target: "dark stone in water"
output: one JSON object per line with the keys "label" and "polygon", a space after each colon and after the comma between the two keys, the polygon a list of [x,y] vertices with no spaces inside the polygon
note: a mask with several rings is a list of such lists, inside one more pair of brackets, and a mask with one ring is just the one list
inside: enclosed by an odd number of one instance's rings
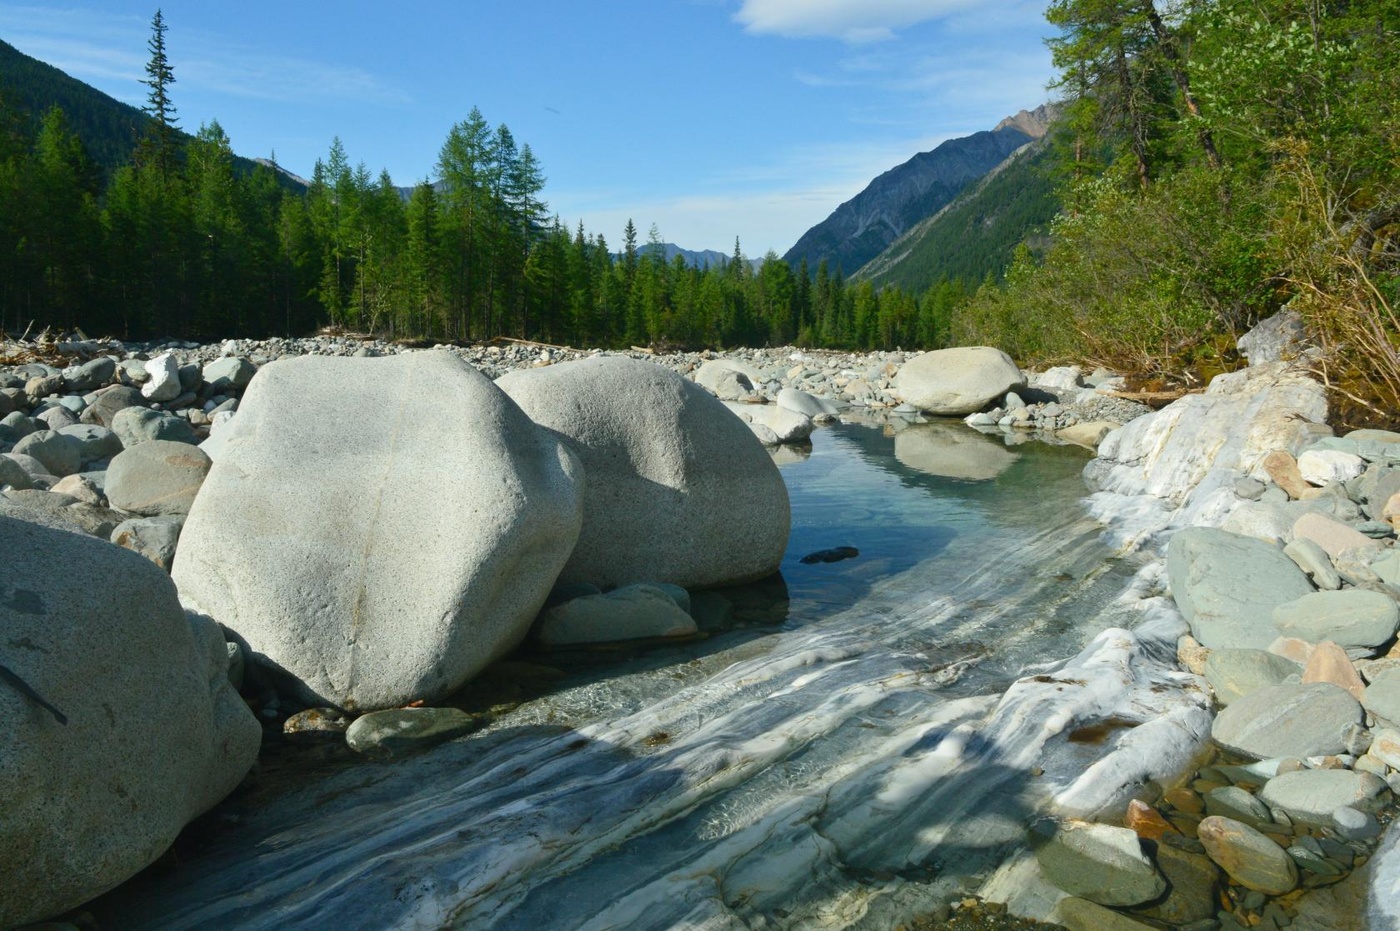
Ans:
{"label": "dark stone in water", "polygon": [[859,556],[859,551],[853,546],[840,546],[834,548],[822,550],[806,555],[799,560],[801,564],[831,563]]}

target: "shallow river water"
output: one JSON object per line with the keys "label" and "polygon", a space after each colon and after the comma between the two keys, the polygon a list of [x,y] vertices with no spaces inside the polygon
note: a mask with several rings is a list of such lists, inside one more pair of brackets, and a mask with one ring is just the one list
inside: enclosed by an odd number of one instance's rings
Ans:
{"label": "shallow river water", "polygon": [[[1012,447],[954,424],[887,426],[849,423],[818,429],[809,455],[782,454],[795,525],[779,584],[726,592],[733,616],[708,620],[705,636],[680,644],[526,657],[565,670],[565,677],[471,736],[402,762],[356,762],[263,801],[176,864],[138,878],[99,903],[102,920],[111,927],[687,928],[892,927],[972,888],[1015,849],[1045,798],[1104,753],[1103,730],[1059,734],[1052,748],[1037,724],[986,722],[1015,678],[1055,670],[1107,627],[1136,625],[1139,617],[1120,597],[1139,565],[1112,552],[1083,508],[1085,450],[1030,442]],[[801,556],[844,545],[860,551],[853,559],[803,564]]]}

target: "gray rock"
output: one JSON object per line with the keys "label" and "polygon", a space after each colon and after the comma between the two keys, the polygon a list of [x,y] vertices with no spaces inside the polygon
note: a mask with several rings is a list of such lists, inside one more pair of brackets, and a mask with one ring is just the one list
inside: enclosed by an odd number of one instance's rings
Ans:
{"label": "gray rock", "polygon": [[748,366],[724,359],[706,361],[695,373],[695,381],[712,392],[722,400],[737,400],[753,393],[762,379],[757,371]]}
{"label": "gray rock", "polygon": [[1302,515],[1296,520],[1292,529],[1294,538],[1312,540],[1335,560],[1347,550],[1358,548],[1373,550],[1381,548],[1382,544],[1358,532],[1344,521],[1320,512],[1312,511]]}
{"label": "gray rock", "polygon": [[180,514],[154,517],[129,519],[116,526],[110,537],[112,543],[140,554],[167,572],[171,571],[180,534],[185,518]]}
{"label": "gray rock", "polygon": [[62,392],[65,387],[63,375],[55,374],[38,375],[29,379],[24,386],[25,393],[32,401],[36,402],[42,399]]}
{"label": "gray rock", "polygon": [[1026,378],[1009,356],[1000,350],[988,347],[960,347],[934,351],[917,356],[904,364],[895,379],[894,390],[900,399],[932,414],[962,416],[982,409],[1011,389],[1025,386]]}
{"label": "gray rock", "polygon": [[1344,689],[1329,683],[1275,685],[1253,692],[1233,702],[1218,714],[1212,726],[1212,739],[1221,746],[1246,757],[1259,760],[1281,757],[1307,757],[1341,753],[1345,749],[1344,733],[1348,725],[1363,722],[1362,706]]}
{"label": "gray rock", "polygon": [[575,598],[544,611],[539,620],[535,635],[540,642],[549,646],[688,635],[696,632],[698,626],[688,613],[679,606],[673,593],[648,583],[637,583],[606,593]]}
{"label": "gray rock", "polygon": [[314,704],[366,711],[443,697],[520,643],[579,537],[581,465],[562,443],[540,430],[487,379],[448,352],[422,352],[378,358],[299,357],[266,364],[253,381],[184,527],[173,571],[184,598],[244,638],[253,651],[297,677]]}
{"label": "gray rock", "polygon": [[129,386],[119,385],[104,389],[91,401],[81,414],[80,419],[83,423],[94,424],[111,428],[112,420],[117,412],[127,407],[138,406],[144,407],[146,402],[138,390]]}
{"label": "gray rock", "polygon": [[560,579],[608,586],[640,581],[665,581],[691,589],[755,580],[776,572],[786,546],[791,521],[786,487],[779,472],[750,430],[702,388],[655,364],[619,357],[598,357],[504,375],[497,384],[539,424],[565,439],[578,454],[588,475],[582,535]]}
{"label": "gray rock", "polygon": [[0,797],[5,800],[0,826],[0,874],[6,878],[0,901],[0,927],[28,924],[71,909],[126,880],[160,856],[184,825],[233,789],[256,759],[261,729],[227,682],[225,645],[217,626],[186,616],[168,577],[146,561],[102,541],[0,517],[0,552],[5,553],[0,622],[8,644],[3,659],[10,681],[0,688]]}
{"label": "gray rock", "polygon": [[28,455],[42,463],[48,473],[57,477],[65,476],[78,471],[82,465],[82,444],[72,437],[50,430],[45,430],[28,435],[16,443],[12,453],[19,455]]}
{"label": "gray rock", "polygon": [[1168,882],[1169,888],[1167,897],[1159,903],[1140,908],[1141,915],[1168,923],[1177,928],[1212,918],[1217,912],[1221,872],[1211,860],[1202,854],[1183,851],[1164,843],[1159,843],[1155,853],[1155,863]]}
{"label": "gray rock", "polygon": [[385,710],[368,713],[356,719],[345,731],[346,742],[354,750],[365,755],[383,758],[398,758],[422,751],[447,740],[470,733],[478,726],[473,717],[457,708],[415,707]]}
{"label": "gray rock", "polygon": [[[725,402],[727,408],[744,422],[753,427],[762,427],[780,444],[805,442],[815,427],[810,417],[778,405]],[[763,440],[765,436],[755,429],[755,434]],[[765,441],[764,445],[773,445]]]}
{"label": "gray rock", "polygon": [[1368,811],[1363,811],[1351,806],[1341,806],[1333,811],[1330,825],[1339,837],[1345,840],[1359,841],[1373,838],[1380,834],[1381,828],[1375,815]]}
{"label": "gray rock", "polygon": [[245,358],[234,356],[227,356],[218,359],[204,366],[202,376],[209,392],[216,394],[228,394],[240,391],[246,387],[258,370],[254,364]]}
{"label": "gray rock", "polygon": [[1306,326],[1300,314],[1291,308],[1285,308],[1257,325],[1237,340],[1237,349],[1247,360],[1250,366],[1258,366],[1266,363],[1292,359],[1299,355],[1308,343]]}
{"label": "gray rock", "polygon": [[1123,913],[1097,904],[1084,898],[1070,896],[1056,902],[1049,919],[1070,931],[1147,931],[1155,926],[1137,921]]}
{"label": "gray rock", "polygon": [[1341,579],[1326,552],[1315,541],[1304,539],[1290,541],[1283,550],[1309,577],[1318,588],[1325,591],[1334,591],[1340,587]]}
{"label": "gray rock", "polygon": [[90,479],[75,473],[59,480],[51,489],[52,493],[70,496],[77,502],[100,507],[106,505],[105,494]]}
{"label": "gray rock", "polygon": [[65,427],[78,423],[78,417],[66,408],[60,405],[56,405],[45,409],[35,414],[35,419],[46,425],[48,430],[57,431]]}
{"label": "gray rock", "polygon": [[164,353],[145,363],[148,379],[142,386],[141,395],[152,402],[167,402],[175,400],[183,391],[180,379],[179,362],[172,353]]}
{"label": "gray rock", "polygon": [[0,419],[0,441],[14,442],[35,432],[39,428],[34,421],[17,410]]}
{"label": "gray rock", "polygon": [[32,456],[23,453],[12,452],[1,454],[21,467],[29,477],[33,486],[38,486],[46,489],[54,483],[58,477],[49,472],[46,466]]}
{"label": "gray rock", "polygon": [[1237,496],[1249,501],[1257,501],[1263,494],[1267,487],[1265,483],[1257,479],[1242,475],[1234,484],[1234,490]]}
{"label": "gray rock", "polygon": [[1400,728],[1400,668],[1392,668],[1381,672],[1372,678],[1363,695],[1362,702],[1366,709],[1389,726]]}
{"label": "gray rock", "polygon": [[1266,649],[1277,635],[1268,612],[1275,606],[1314,591],[1311,584],[1296,564],[1277,547],[1260,540],[1208,527],[1191,527],[1177,532],[1170,541],[1167,557],[1167,571],[1173,597],[1198,641],[1210,649],[1237,648]]}
{"label": "gray rock", "polygon": [[33,488],[33,480],[28,472],[14,459],[6,455],[0,454],[0,488],[7,486],[14,489],[24,490]]}
{"label": "gray rock", "polygon": [[1228,705],[1238,699],[1259,689],[1283,684],[1289,676],[1301,676],[1302,667],[1288,659],[1265,650],[1251,649],[1219,649],[1211,652],[1205,662],[1205,677],[1212,687],[1220,705]]}
{"label": "gray rock", "polygon": [[142,407],[128,407],[114,414],[111,421],[111,429],[119,439],[124,448],[129,449],[143,442],[159,440],[192,444],[198,443],[198,439],[191,424],[186,420],[169,412],[157,411]]}
{"label": "gray rock", "polygon": [[814,418],[825,415],[830,416],[839,414],[839,407],[834,403],[828,400],[816,397],[789,387],[784,387],[779,392],[776,399],[777,405],[810,418]]}
{"label": "gray rock", "polygon": [[1393,599],[1381,593],[1360,589],[1350,589],[1339,591],[1323,591],[1307,594],[1297,599],[1274,606],[1271,614],[1275,628],[1284,636],[1295,637],[1316,643],[1330,639],[1344,649],[1364,647],[1373,648],[1389,641],[1400,626],[1400,610]]}
{"label": "gray rock", "polygon": [[109,383],[115,375],[117,366],[116,361],[109,356],[100,356],[65,372],[65,379],[70,390],[76,393],[88,393]]}
{"label": "gray rock", "polygon": [[100,425],[86,424],[78,424],[61,429],[60,433],[73,438],[78,444],[80,458],[84,466],[94,462],[109,459],[122,451],[122,441],[109,429]]}
{"label": "gray rock", "polygon": [[1270,895],[1280,895],[1292,890],[1297,885],[1299,877],[1296,866],[1285,850],[1268,837],[1245,824],[1218,816],[1207,816],[1198,827],[1198,838],[1205,848],[1207,855],[1241,886]]}
{"label": "gray rock", "polygon": [[129,513],[147,516],[187,514],[212,465],[210,458],[200,448],[184,443],[154,439],[125,450],[113,459],[107,472],[106,491],[108,499],[113,507]]}
{"label": "gray rock", "polygon": [[1284,811],[1294,823],[1320,827],[1331,827],[1333,811],[1343,806],[1373,807],[1379,795],[1387,790],[1386,783],[1375,775],[1340,769],[1308,769],[1279,775],[1269,780],[1260,792],[1259,800],[1270,807]]}
{"label": "gray rock", "polygon": [[1229,786],[1211,790],[1205,797],[1206,811],[1208,815],[1214,815],[1229,818],[1258,829],[1272,824],[1273,819],[1267,806],[1248,791],[1237,786]]}
{"label": "gray rock", "polygon": [[1132,906],[1155,899],[1167,890],[1167,884],[1150,859],[1143,853],[1138,835],[1127,828],[1080,821],[1065,821],[1057,823],[1041,823],[1032,829],[1031,842],[1042,871],[1049,882],[1068,893],[1105,906]]}

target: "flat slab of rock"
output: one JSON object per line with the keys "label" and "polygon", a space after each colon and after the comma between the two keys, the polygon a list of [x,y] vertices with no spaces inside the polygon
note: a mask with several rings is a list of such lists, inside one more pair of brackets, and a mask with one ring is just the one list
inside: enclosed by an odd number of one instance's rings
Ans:
{"label": "flat slab of rock", "polygon": [[692,617],[677,604],[672,594],[655,585],[637,583],[605,594],[589,595],[567,601],[542,613],[534,636],[542,643],[549,646],[688,635],[696,632],[697,626]]}
{"label": "flat slab of rock", "polygon": [[[247,640],[253,651],[298,678],[314,703],[352,710],[373,710],[443,697],[522,641],[577,539],[582,497],[580,464],[561,442],[540,429],[485,377],[448,352],[420,352],[382,358],[303,357],[268,363],[253,379],[182,533],[172,573],[184,597]],[[122,454],[129,455],[161,444],[155,440]]]}
{"label": "flat slab of rock", "polygon": [[1299,517],[1293,525],[1293,536],[1297,539],[1308,539],[1316,543],[1334,560],[1344,552],[1351,549],[1379,550],[1383,546],[1380,542],[1364,535],[1347,524],[1325,514],[1317,512],[1309,512]]}
{"label": "flat slab of rock", "polygon": [[1341,687],[1326,683],[1276,686],[1260,689],[1233,702],[1218,714],[1212,725],[1211,738],[1222,747],[1255,760],[1288,757],[1304,758],[1345,752],[1344,732],[1349,725],[1362,723],[1364,716],[1361,704]]}
{"label": "flat slab of rock", "polygon": [[1294,822],[1319,827],[1332,827],[1333,813],[1343,806],[1366,808],[1373,807],[1375,800],[1387,788],[1385,781],[1372,774],[1341,769],[1306,769],[1279,775],[1269,780],[1260,792],[1258,799],[1272,808],[1284,811]]}
{"label": "flat slab of rock", "polygon": [[1366,710],[1390,725],[1400,727],[1400,668],[1384,670],[1373,678],[1363,694],[1362,702]]}
{"label": "flat slab of rock", "polygon": [[1273,607],[1315,591],[1303,571],[1279,547],[1257,539],[1209,527],[1191,527],[1175,533],[1168,546],[1167,571],[1173,597],[1197,640],[1210,649],[1239,648],[1266,649],[1278,635],[1268,615]]}
{"label": "flat slab of rock", "polygon": [[1400,608],[1389,595],[1363,589],[1312,592],[1291,601],[1275,605],[1270,615],[1280,635],[1294,637],[1317,643],[1328,640],[1333,641],[1344,649],[1377,647],[1391,640],[1400,624]]}
{"label": "flat slab of rock", "polygon": [[1267,836],[1245,824],[1219,816],[1208,816],[1198,826],[1198,838],[1205,848],[1207,855],[1241,886],[1270,895],[1282,895],[1296,887],[1299,877],[1296,866],[1285,850]]}
{"label": "flat slab of rock", "polygon": [[1290,676],[1299,676],[1303,670],[1299,665],[1277,654],[1257,649],[1222,649],[1211,652],[1205,661],[1204,674],[1221,705],[1228,705],[1234,701],[1261,688],[1280,685]]}
{"label": "flat slab of rock", "polygon": [[894,381],[895,394],[903,401],[923,411],[936,415],[963,416],[980,410],[1010,390],[1026,386],[1026,377],[1006,353],[992,347],[959,347],[925,353],[915,357],[901,367]]}
{"label": "flat slab of rock", "polygon": [[602,587],[647,581],[669,582],[690,589],[756,580],[776,572],[786,548],[791,520],[787,490],[779,471],[751,430],[705,390],[662,366],[623,357],[598,357],[502,375],[497,384],[537,423],[565,440],[581,459],[587,476],[583,526],[577,546],[560,576],[560,582],[588,582]]}
{"label": "flat slab of rock", "polygon": [[1143,852],[1138,835],[1131,829],[1090,822],[1065,821],[1052,824],[1042,823],[1033,828],[1031,842],[1043,874],[1053,885],[1071,894],[1105,906],[1131,906],[1155,899],[1167,890],[1167,884],[1150,859]]}
{"label": "flat slab of rock", "polygon": [[105,541],[0,517],[0,548],[4,564],[0,588],[0,625],[6,645],[0,653],[7,674],[0,683],[0,845],[0,927],[32,923],[74,907],[128,879],[160,856],[187,822],[216,803],[237,785],[255,761],[261,733],[258,723],[228,683],[226,646],[219,628],[207,619],[186,617],[168,576],[150,563]]}

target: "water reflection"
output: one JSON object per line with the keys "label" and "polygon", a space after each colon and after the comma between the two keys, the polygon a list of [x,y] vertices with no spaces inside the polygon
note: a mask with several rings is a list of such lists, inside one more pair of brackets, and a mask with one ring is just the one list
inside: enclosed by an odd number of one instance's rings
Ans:
{"label": "water reflection", "polygon": [[894,456],[901,464],[925,474],[969,481],[986,481],[996,478],[1012,466],[1021,457],[1007,449],[1003,443],[959,424],[928,423],[911,425],[894,435]]}

